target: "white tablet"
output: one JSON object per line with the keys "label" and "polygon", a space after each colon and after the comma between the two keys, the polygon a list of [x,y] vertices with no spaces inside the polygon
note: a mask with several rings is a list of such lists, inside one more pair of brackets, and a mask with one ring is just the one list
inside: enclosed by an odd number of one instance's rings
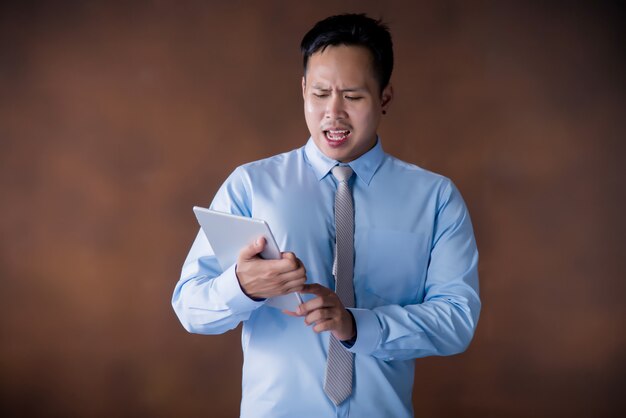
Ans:
{"label": "white tablet", "polygon": [[[208,240],[219,263],[224,271],[235,263],[242,248],[248,245],[261,236],[266,239],[266,246],[260,256],[265,259],[281,259],[281,252],[268,225],[265,221],[212,210],[195,206],[193,210],[200,225]],[[287,309],[294,312],[302,301],[299,294],[294,292],[290,294],[271,298],[267,300],[267,305],[281,309]]]}

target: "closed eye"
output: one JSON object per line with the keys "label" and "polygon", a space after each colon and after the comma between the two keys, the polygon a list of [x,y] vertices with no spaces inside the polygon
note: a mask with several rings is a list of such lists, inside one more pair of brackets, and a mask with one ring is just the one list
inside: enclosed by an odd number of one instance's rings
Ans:
{"label": "closed eye", "polygon": [[346,99],[352,101],[357,101],[363,99],[363,97],[361,96],[345,96]]}

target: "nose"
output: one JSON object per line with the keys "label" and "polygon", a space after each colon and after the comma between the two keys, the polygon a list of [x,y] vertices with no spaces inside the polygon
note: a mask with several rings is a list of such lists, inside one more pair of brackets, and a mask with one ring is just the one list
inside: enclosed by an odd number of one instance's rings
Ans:
{"label": "nose", "polygon": [[326,118],[335,119],[339,119],[345,117],[345,110],[342,95],[338,94],[332,94],[327,103],[325,115]]}

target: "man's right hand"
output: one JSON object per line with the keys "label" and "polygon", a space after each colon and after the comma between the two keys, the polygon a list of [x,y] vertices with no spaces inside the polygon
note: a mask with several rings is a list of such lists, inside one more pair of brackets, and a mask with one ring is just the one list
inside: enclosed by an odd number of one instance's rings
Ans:
{"label": "man's right hand", "polygon": [[295,292],[301,290],[306,281],[306,271],[302,262],[291,252],[281,253],[281,260],[263,260],[259,255],[263,250],[266,244],[266,240],[262,237],[241,250],[237,261],[236,274],[242,289],[248,296],[254,299],[263,299]]}

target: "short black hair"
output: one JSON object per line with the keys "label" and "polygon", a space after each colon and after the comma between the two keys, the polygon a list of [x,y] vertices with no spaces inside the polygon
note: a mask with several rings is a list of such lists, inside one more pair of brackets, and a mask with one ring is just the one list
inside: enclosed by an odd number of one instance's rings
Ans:
{"label": "short black hair", "polygon": [[363,14],[342,14],[329,17],[316,23],[313,28],[306,33],[301,42],[301,50],[303,57],[304,74],[306,72],[309,58],[315,53],[323,50],[329,46],[345,45],[350,46],[361,46],[366,48],[371,52],[374,72],[381,91],[388,85],[393,68],[393,48],[391,36],[389,29],[381,20],[375,20]]}

